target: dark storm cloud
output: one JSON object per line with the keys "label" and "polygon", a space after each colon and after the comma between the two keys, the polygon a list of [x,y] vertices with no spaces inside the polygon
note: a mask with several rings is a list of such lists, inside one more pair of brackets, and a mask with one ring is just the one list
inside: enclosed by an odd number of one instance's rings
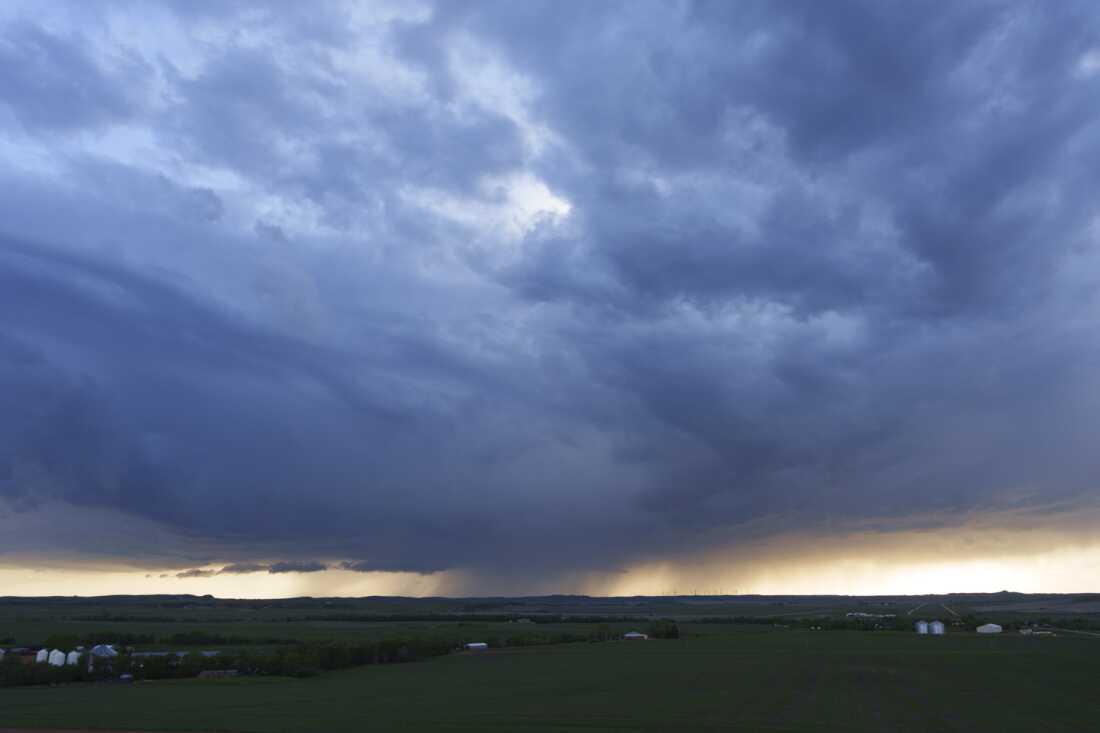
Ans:
{"label": "dark storm cloud", "polygon": [[[319,13],[182,5],[165,21],[127,4],[99,12],[166,33],[164,48],[109,34],[110,23],[38,24],[26,14],[2,21],[0,59],[28,54],[36,63],[7,69],[0,187],[0,496],[25,508],[51,501],[153,521],[187,539],[194,554],[174,567],[229,562],[219,573],[471,569],[477,572],[603,570],[773,532],[872,520],[886,529],[908,517],[1096,503],[1097,328],[1100,15],[1090,3],[979,2],[948,8],[917,3],[628,3],[618,4],[445,3],[429,11],[330,7]],[[521,181],[537,180],[571,209],[556,216]],[[200,35],[198,27],[247,27],[248,33]]]}

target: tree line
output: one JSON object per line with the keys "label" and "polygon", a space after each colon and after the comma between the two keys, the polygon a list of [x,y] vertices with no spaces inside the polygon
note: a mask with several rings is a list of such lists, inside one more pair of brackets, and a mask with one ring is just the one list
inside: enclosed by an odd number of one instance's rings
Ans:
{"label": "tree line", "polygon": [[[536,646],[569,643],[604,641],[620,637],[607,623],[601,623],[586,633],[519,631],[513,634],[481,636],[456,635],[449,638],[419,637],[347,642],[341,641],[300,641],[280,639],[280,645],[272,648],[225,650],[210,657],[198,652],[152,656],[134,655],[124,646],[119,656],[107,659],[93,658],[90,667],[85,656],[79,664],[56,667],[41,663],[27,664],[18,655],[10,654],[0,660],[0,686],[15,686],[116,680],[126,674],[137,680],[193,677],[204,671],[233,670],[240,674],[302,677],[355,666],[412,662],[444,655],[459,649],[470,641],[485,641],[491,648]],[[646,629],[653,638],[679,638],[679,630],[674,621],[663,619],[651,623]],[[60,642],[50,648],[72,648],[77,645],[75,637],[56,635],[46,641]],[[192,641],[224,638],[209,632],[186,632],[185,638]]]}

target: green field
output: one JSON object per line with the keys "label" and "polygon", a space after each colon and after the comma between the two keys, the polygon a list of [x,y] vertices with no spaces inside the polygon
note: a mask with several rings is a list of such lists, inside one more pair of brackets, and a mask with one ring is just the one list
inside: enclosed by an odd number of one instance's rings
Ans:
{"label": "green field", "polygon": [[372,666],[305,679],[255,678],[214,681],[193,680],[0,690],[0,726],[212,731],[517,730],[541,731],[612,730],[882,731],[1094,731],[1100,718],[1100,639],[1076,638],[981,637],[967,632],[935,638],[892,632],[816,632],[796,630],[741,630],[726,627],[680,640],[591,643],[458,654],[413,664]]}

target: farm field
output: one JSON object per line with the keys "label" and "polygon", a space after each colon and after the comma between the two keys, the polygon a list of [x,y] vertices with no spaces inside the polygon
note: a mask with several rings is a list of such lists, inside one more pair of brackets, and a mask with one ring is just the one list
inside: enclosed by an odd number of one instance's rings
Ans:
{"label": "farm field", "polygon": [[677,640],[586,643],[456,654],[424,662],[366,667],[304,679],[249,678],[0,689],[0,727],[210,731],[515,730],[519,731],[706,730],[815,731],[1080,731],[1092,728],[1100,717],[1100,699],[1094,683],[1100,673],[1100,639],[1076,638],[980,637],[969,632],[922,638],[910,633],[766,629],[748,630],[727,627]]}

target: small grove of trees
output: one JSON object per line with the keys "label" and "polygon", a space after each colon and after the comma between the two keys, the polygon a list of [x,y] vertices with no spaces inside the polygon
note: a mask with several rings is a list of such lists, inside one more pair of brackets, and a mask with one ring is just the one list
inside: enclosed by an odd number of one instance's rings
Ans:
{"label": "small grove of trees", "polygon": [[659,619],[652,622],[648,627],[647,634],[650,638],[663,639],[678,639],[680,635],[678,626],[674,620],[670,619]]}

